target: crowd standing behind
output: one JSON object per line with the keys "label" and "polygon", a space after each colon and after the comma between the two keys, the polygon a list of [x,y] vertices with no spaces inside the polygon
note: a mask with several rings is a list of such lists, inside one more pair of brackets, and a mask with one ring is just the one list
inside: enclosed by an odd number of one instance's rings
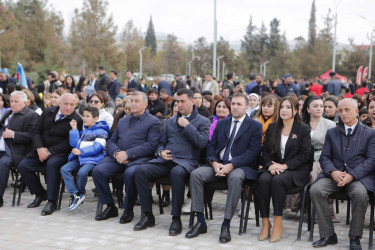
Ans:
{"label": "crowd standing behind", "polygon": [[[198,222],[185,234],[186,238],[193,238],[208,231],[203,213],[204,203],[204,187],[206,183],[226,180],[229,186],[219,241],[225,243],[231,241],[230,226],[245,180],[255,183],[260,191],[257,199],[263,224],[258,240],[281,241],[283,229],[282,222],[283,209],[288,206],[288,189],[311,184],[311,196],[319,225],[320,239],[312,244],[315,248],[338,243],[332,222],[337,222],[333,210],[333,201],[327,197],[335,191],[346,191],[352,201],[353,217],[349,233],[350,249],[359,249],[367,206],[367,193],[375,191],[375,90],[367,78],[357,84],[339,81],[334,71],[330,73],[330,79],[312,80],[305,77],[297,79],[287,72],[282,78],[265,80],[262,74],[249,73],[247,83],[239,83],[235,72],[229,72],[223,81],[218,81],[208,72],[202,79],[197,75],[184,77],[178,73],[173,81],[155,77],[149,85],[144,77],[137,81],[132,70],[127,70],[125,83],[120,83],[118,71],[112,70],[107,74],[103,66],[97,68],[98,78],[94,72],[75,80],[73,76],[51,71],[44,83],[23,88],[4,71],[0,73],[0,208],[4,205],[3,195],[8,182],[10,167],[15,166],[22,178],[16,185],[25,185],[35,198],[28,208],[38,207],[47,200],[41,215],[51,215],[57,208],[57,198],[61,175],[72,198],[69,211],[76,210],[86,197],[86,181],[91,172],[100,203],[108,206],[94,218],[99,221],[118,216],[118,210],[113,200],[109,182],[114,175],[122,174],[125,187],[124,210],[119,222],[123,224],[132,222],[135,216],[133,209],[138,201],[143,211],[133,229],[139,231],[155,225],[150,184],[161,177],[169,177],[172,186],[163,185],[162,206],[172,206],[172,218],[168,235],[175,236],[183,232],[181,214],[192,211]],[[45,169],[46,189],[41,183],[36,173],[41,167]],[[272,198],[274,222],[270,222],[270,202]],[[188,199],[184,201],[185,187],[189,183]],[[298,196],[295,196],[294,208],[299,209]]]}

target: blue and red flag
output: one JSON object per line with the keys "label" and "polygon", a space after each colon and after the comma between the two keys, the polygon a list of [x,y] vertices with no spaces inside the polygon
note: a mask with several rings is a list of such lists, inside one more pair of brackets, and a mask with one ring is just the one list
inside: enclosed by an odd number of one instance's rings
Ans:
{"label": "blue and red flag", "polygon": [[26,77],[24,70],[21,64],[19,63],[17,63],[17,75],[18,83],[24,87],[24,88],[28,88]]}

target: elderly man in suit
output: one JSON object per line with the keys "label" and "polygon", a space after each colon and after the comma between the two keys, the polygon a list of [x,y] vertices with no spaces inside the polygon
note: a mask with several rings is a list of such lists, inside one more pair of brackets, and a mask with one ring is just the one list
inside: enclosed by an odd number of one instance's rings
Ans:
{"label": "elderly man in suit", "polygon": [[353,99],[342,99],[338,105],[338,111],[342,122],[336,127],[328,130],[320,158],[320,162],[323,172],[319,175],[317,180],[312,186],[310,192],[312,202],[318,218],[319,230],[321,239],[313,243],[313,247],[323,247],[328,245],[337,243],[337,238],[331,218],[327,201],[330,194],[340,191],[345,191],[350,198],[352,206],[352,218],[349,231],[350,245],[350,249],[356,250],[361,248],[360,240],[363,233],[364,223],[368,202],[368,191],[375,192],[375,177],[374,173],[375,167],[375,130],[363,125],[357,118],[358,110],[356,101]]}
{"label": "elderly man in suit", "polygon": [[39,115],[27,107],[27,97],[25,93],[21,91],[15,91],[11,93],[10,102],[11,109],[4,114],[0,121],[2,136],[0,142],[0,147],[4,147],[5,154],[1,156],[0,163],[0,208],[3,204],[3,196],[9,177],[9,170],[12,165],[17,166],[27,153],[31,152],[32,146],[32,126],[39,116]]}
{"label": "elderly man in suit", "polygon": [[[40,206],[41,202],[47,199],[48,202],[40,214],[44,215],[50,215],[56,210],[60,179],[60,169],[67,161],[71,148],[69,141],[69,132],[71,128],[70,123],[73,119],[77,121],[77,126],[80,131],[83,125],[82,118],[74,111],[75,103],[75,96],[69,93],[65,93],[60,98],[60,105],[55,107],[47,108],[37,120],[33,128],[33,149],[19,164],[18,169],[31,194],[36,194],[35,200],[27,208],[32,208]],[[47,192],[43,187],[38,176],[35,173],[40,166],[44,166],[46,172]]]}
{"label": "elderly man in suit", "polygon": [[111,177],[119,173],[124,172],[124,178],[126,194],[124,204],[124,212],[120,220],[121,225],[122,224],[131,222],[134,217],[133,208],[137,197],[137,193],[134,176],[134,172],[140,165],[152,159],[159,142],[161,135],[161,123],[159,119],[150,114],[146,108],[148,103],[147,97],[145,92],[137,91],[132,94],[130,99],[131,103],[131,108],[132,114],[120,120],[113,134],[107,144],[107,155],[93,170],[92,176],[99,195],[100,203],[107,204],[107,208],[100,214],[94,218],[99,221],[118,216],[118,210],[114,203],[109,185],[109,181]]}
{"label": "elderly man in suit", "polygon": [[149,182],[156,179],[169,176],[172,187],[172,222],[169,231],[169,236],[174,236],[180,234],[182,230],[181,215],[181,210],[184,199],[185,183],[188,179],[190,174],[199,165],[200,154],[201,150],[205,148],[208,142],[210,122],[207,118],[199,115],[194,103],[193,94],[191,90],[185,89],[180,89],[177,93],[176,100],[179,112],[177,116],[168,120],[162,135],[162,138],[156,151],[157,157],[137,169],[135,175],[136,184],[141,203],[142,211],[144,214],[134,228],[135,231],[143,230],[147,228],[155,225],[155,219],[152,210],[151,191],[149,187]]}
{"label": "elderly man in suit", "polygon": [[204,184],[207,183],[220,180],[226,180],[228,184],[228,190],[224,217],[224,221],[221,228],[220,243],[226,243],[230,241],[231,237],[229,229],[231,220],[235,212],[236,207],[239,200],[242,188],[242,184],[245,179],[256,180],[258,175],[258,170],[257,159],[261,149],[262,135],[262,125],[258,122],[248,117],[246,113],[249,106],[249,101],[247,97],[241,94],[233,95],[231,106],[231,112],[232,116],[219,121],[207,149],[207,158],[211,164],[204,165],[192,172],[190,180],[190,186],[192,198],[192,211],[196,213],[198,221],[190,231],[186,235],[187,238],[197,237],[199,234],[207,232],[207,226],[203,215],[204,203]]}

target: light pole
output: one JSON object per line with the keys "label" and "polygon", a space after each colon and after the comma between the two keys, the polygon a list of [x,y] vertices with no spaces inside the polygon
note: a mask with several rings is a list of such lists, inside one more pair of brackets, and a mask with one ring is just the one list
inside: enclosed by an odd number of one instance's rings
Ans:
{"label": "light pole", "polygon": [[143,78],[142,77],[142,51],[146,49],[148,47],[146,46],[144,47],[139,50],[140,58],[140,64],[139,75],[139,79]]}
{"label": "light pole", "polygon": [[[370,44],[369,61],[369,69],[368,78],[370,81],[371,77],[372,60],[373,49],[372,51],[373,43],[374,34],[375,26],[375,21],[373,20],[371,20],[361,15],[358,16],[365,20],[369,22],[370,23],[371,31]],[[374,27],[372,27],[372,24],[374,24]]]}
{"label": "light pole", "polygon": [[332,71],[335,71],[335,67],[336,55],[336,36],[337,20],[337,6],[336,9],[335,20],[334,33],[334,37],[333,52],[332,67]]}
{"label": "light pole", "polygon": [[[1,34],[10,28],[9,24],[8,26],[7,26],[1,30],[0,29],[0,34]],[[1,67],[1,46],[0,48],[0,69]]]}
{"label": "light pole", "polygon": [[213,52],[213,76],[216,76],[216,58],[217,42],[217,28],[216,11],[216,0],[214,0],[214,35]]}
{"label": "light pole", "polygon": [[191,64],[193,61],[192,59],[190,62],[189,60],[188,67],[189,76],[191,76]]}
{"label": "light pole", "polygon": [[220,56],[217,58],[217,73],[216,71],[217,75],[216,74],[217,79],[216,79],[218,82],[220,75],[220,59],[224,57],[224,55]]}
{"label": "light pole", "polygon": [[224,79],[225,69],[225,62],[223,62],[222,71],[222,79]]}
{"label": "light pole", "polygon": [[265,79],[266,77],[266,65],[270,62],[268,61],[267,61],[263,63],[263,73]]}

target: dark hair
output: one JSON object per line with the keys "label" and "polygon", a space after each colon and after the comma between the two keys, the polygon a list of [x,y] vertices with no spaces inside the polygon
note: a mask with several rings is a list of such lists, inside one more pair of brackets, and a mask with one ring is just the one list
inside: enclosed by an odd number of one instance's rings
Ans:
{"label": "dark hair", "polygon": [[45,89],[45,85],[43,84],[38,84],[36,87],[36,88],[38,92],[39,93],[43,93]]}
{"label": "dark hair", "polygon": [[176,100],[172,100],[169,110],[168,115],[167,114],[166,119],[168,119],[172,117],[173,115],[174,107],[174,103],[175,105]]}
{"label": "dark hair", "polygon": [[[15,92],[16,86],[16,85],[12,83],[8,83],[6,87],[7,93],[10,95],[14,90]],[[44,87],[44,84],[43,85]]]}
{"label": "dark hair", "polygon": [[102,89],[102,90],[97,91],[96,93],[102,96],[104,102],[102,103],[106,104],[109,100],[108,97],[106,93],[108,93],[108,91],[106,91]]}
{"label": "dark hair", "polygon": [[50,72],[52,73],[47,74],[53,78],[57,78],[56,77],[55,73],[54,73]]}
{"label": "dark hair", "polygon": [[234,74],[234,72],[229,72],[228,74],[227,72],[226,78],[228,79],[232,79]]}
{"label": "dark hair", "polygon": [[[263,105],[267,105],[269,104],[274,105],[274,113],[272,116],[273,122],[274,122],[278,119],[279,115],[279,109],[280,103],[279,99],[276,95],[272,94],[269,94],[262,98],[261,97],[261,101],[259,105],[259,109],[254,118],[255,119],[259,119],[262,114],[262,107]],[[261,92],[264,93],[268,93],[266,92]]]}
{"label": "dark hair", "polygon": [[105,103],[104,95],[102,93],[96,92],[98,93],[94,93],[94,94],[90,96],[89,100],[91,100],[95,95],[100,101],[100,102],[104,104],[105,105],[106,101]]}
{"label": "dark hair", "polygon": [[[208,109],[211,114],[213,114],[215,110],[214,100],[213,99],[211,95],[204,95],[203,97],[206,101],[210,102],[210,107]],[[203,101],[202,104],[203,106]]]}
{"label": "dark hair", "polygon": [[104,67],[103,66],[99,66],[98,69],[99,70],[104,70]]}
{"label": "dark hair", "polygon": [[83,83],[86,79],[86,78],[85,76],[81,76],[79,79],[79,81],[77,85],[76,90],[82,92],[83,90]]}
{"label": "dark hair", "polygon": [[10,99],[9,95],[1,93],[0,92],[0,97],[1,97],[4,103],[3,106],[5,108],[9,108],[10,106]]}
{"label": "dark hair", "polygon": [[63,88],[61,89],[65,90],[69,87],[67,86],[68,85],[62,84],[57,87],[59,88]]}
{"label": "dark hair", "polygon": [[353,99],[359,102],[360,104],[360,106],[358,106],[358,109],[361,109],[363,107],[364,103],[361,95],[357,94],[356,94],[352,96],[352,100]]}
{"label": "dark hair", "polygon": [[90,113],[91,113],[94,118],[97,117],[99,117],[99,111],[96,107],[88,106],[82,111],[86,111]]}
{"label": "dark hair", "polygon": [[77,95],[79,100],[82,100],[83,99],[82,95],[80,91],[76,91],[72,94],[76,94]]}
{"label": "dark hair", "polygon": [[229,113],[231,114],[231,99],[227,97],[225,98],[224,98],[216,102],[213,113],[213,115],[217,115],[216,113],[216,109],[218,105],[220,102],[224,102],[225,106],[229,109]]}
{"label": "dark hair", "polygon": [[169,94],[167,89],[166,88],[162,88],[160,91],[160,93],[162,93]]}
{"label": "dark hair", "polygon": [[[75,88],[76,84],[75,86],[75,81],[72,75],[67,75],[65,78],[65,83],[67,87],[71,90],[74,88]],[[69,76],[72,80],[72,84],[70,88],[67,83],[67,79]]]}
{"label": "dark hair", "polygon": [[310,115],[307,110],[307,109],[312,101],[318,100],[322,101],[321,100],[320,98],[316,96],[311,95],[309,96],[308,96],[303,105],[302,112],[301,110],[302,116],[302,118],[303,122],[310,126]]}
{"label": "dark hair", "polygon": [[118,75],[117,71],[113,70],[111,71],[110,72],[117,76]]}
{"label": "dark hair", "polygon": [[367,87],[368,83],[366,81],[362,81],[361,86],[363,87]]}
{"label": "dark hair", "polygon": [[186,88],[182,89],[181,89],[177,91],[177,96],[182,96],[180,95],[186,94],[189,99],[193,99],[194,98],[194,94],[193,93],[190,89],[184,89]]}
{"label": "dark hair", "polygon": [[135,88],[129,88],[131,89],[127,89],[127,94],[137,91]]}
{"label": "dark hair", "polygon": [[224,89],[228,89],[230,93],[230,89],[232,89],[228,86],[224,86],[226,87],[223,87],[222,92]]}
{"label": "dark hair", "polygon": [[375,97],[374,96],[371,100],[370,98],[367,104],[367,111],[369,108],[369,106],[372,101],[375,101]]}
{"label": "dark hair", "polygon": [[59,95],[60,96],[61,96],[66,92],[63,90],[59,89],[55,89],[51,92],[54,93],[55,93]]}
{"label": "dark hair", "polygon": [[[275,125],[273,129],[271,138],[267,146],[268,146],[271,152],[271,154],[275,154],[276,153],[279,146],[277,142],[278,141],[278,137],[281,135],[283,126],[284,125],[281,116],[278,116],[280,117],[276,120]],[[294,117],[294,122],[302,122],[298,113],[299,107],[299,103],[297,97],[294,95],[288,95],[284,97],[283,97],[280,102],[280,109],[281,111],[281,106],[284,101],[289,101],[291,104],[293,114],[296,110],[296,114]]]}
{"label": "dark hair", "polygon": [[334,96],[329,96],[324,99],[324,104],[326,101],[330,101],[333,102],[337,109],[338,105],[338,99]]}
{"label": "dark hair", "polygon": [[249,76],[249,80],[255,80],[256,76],[256,74],[252,73],[250,73]]}
{"label": "dark hair", "polygon": [[153,93],[157,95],[158,95],[158,90],[155,88],[150,88],[147,92],[147,96]]}
{"label": "dark hair", "polygon": [[[232,96],[232,101],[233,99],[233,98],[238,97],[240,97],[244,99],[245,100],[245,104],[248,105],[249,105],[249,99],[246,95],[242,94],[236,94]],[[259,98],[258,99],[259,101]]]}
{"label": "dark hair", "polygon": [[132,74],[133,74],[135,73],[131,70],[126,71],[129,72]]}

